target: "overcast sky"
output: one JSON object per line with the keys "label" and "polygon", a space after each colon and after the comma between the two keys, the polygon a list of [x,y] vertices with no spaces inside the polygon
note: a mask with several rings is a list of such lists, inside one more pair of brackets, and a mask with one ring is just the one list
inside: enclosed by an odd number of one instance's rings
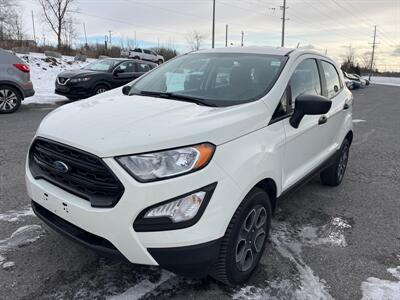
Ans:
{"label": "overcast sky", "polygon": [[[355,49],[355,53],[360,62],[365,53],[370,53],[373,36],[373,25],[377,25],[377,39],[379,43],[376,54],[377,64],[380,70],[393,70],[400,71],[400,0],[287,0],[287,22],[285,47],[296,47],[299,42],[302,47],[314,48],[318,51],[325,52],[339,61],[350,45]],[[206,37],[203,48],[211,47],[212,0],[74,0],[79,13],[75,15],[77,30],[80,37],[77,43],[84,42],[83,23],[85,23],[89,42],[104,42],[104,36],[112,29],[113,43],[119,45],[128,38],[134,39],[136,31],[136,38],[141,47],[150,47],[158,44],[175,47],[181,53],[188,50],[186,38],[189,32],[196,30]],[[281,37],[281,10],[282,0],[216,0],[216,47],[225,46],[225,25],[229,23],[229,44],[240,46],[241,33],[243,30],[245,46],[256,45],[279,46]],[[32,36],[32,26],[30,22],[30,14],[33,9],[36,23],[36,34],[42,39],[45,34],[47,42],[56,39],[45,25],[40,24],[41,12],[36,0],[20,0],[24,15],[26,33]]]}

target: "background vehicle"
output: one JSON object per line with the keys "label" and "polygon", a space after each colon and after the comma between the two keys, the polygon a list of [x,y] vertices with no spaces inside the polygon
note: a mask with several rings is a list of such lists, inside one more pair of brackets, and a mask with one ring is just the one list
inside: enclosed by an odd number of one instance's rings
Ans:
{"label": "background vehicle", "polygon": [[22,60],[11,52],[0,49],[0,113],[11,113],[16,111],[20,106],[23,99],[34,95],[35,92],[30,78],[30,69]]}
{"label": "background vehicle", "polygon": [[55,87],[55,93],[65,96],[72,100],[86,98],[126,84],[139,77],[157,66],[156,64],[149,62],[127,59],[120,59],[109,58],[100,60],[94,62],[81,69],[65,71],[59,74],[56,80]]}
{"label": "background vehicle", "polygon": [[364,78],[357,74],[353,73],[351,75],[356,78],[358,78],[359,81],[364,85],[369,85],[370,83],[370,81],[368,79]]}
{"label": "background vehicle", "polygon": [[344,81],[349,90],[353,90],[354,88],[354,83],[353,81],[349,79],[344,77]]}
{"label": "background vehicle", "polygon": [[362,82],[356,77],[343,71],[343,73],[345,80],[351,81],[352,85],[352,89],[358,89],[364,86]]}
{"label": "background vehicle", "polygon": [[28,194],[33,199],[32,206],[37,215],[49,225],[79,242],[103,252],[121,254],[134,263],[156,265],[187,277],[201,277],[210,274],[218,280],[233,285],[246,281],[255,270],[264,250],[270,229],[272,212],[280,199],[316,174],[320,174],[321,182],[329,186],[338,186],[344,178],[352,137],[352,93],[344,86],[343,77],[335,63],[329,58],[307,50],[266,47],[245,47],[204,50],[183,55],[159,67],[123,89],[123,94],[118,90],[58,109],[44,119],[31,146],[26,171]]}
{"label": "background vehicle", "polygon": [[152,50],[148,49],[136,48],[134,50],[130,50],[122,52],[121,51],[121,56],[123,55],[133,59],[138,59],[146,61],[150,61],[155,63],[160,64],[164,63],[164,57],[160,55],[159,55]]}

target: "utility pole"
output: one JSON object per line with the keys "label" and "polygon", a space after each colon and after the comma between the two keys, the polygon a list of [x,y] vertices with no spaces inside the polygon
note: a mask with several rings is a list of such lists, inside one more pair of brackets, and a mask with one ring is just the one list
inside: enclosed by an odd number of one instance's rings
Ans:
{"label": "utility pole", "polygon": [[109,32],[109,43],[111,46],[112,42],[112,38],[111,40],[112,35],[112,31],[111,30],[107,31]]}
{"label": "utility pole", "polygon": [[286,10],[288,7],[286,5],[286,0],[283,0],[283,6],[281,6],[282,12],[283,12],[282,17],[282,32],[281,43],[281,47],[284,47],[285,39],[285,24],[286,20],[289,20],[286,17]]}
{"label": "utility pole", "polygon": [[228,47],[228,24],[226,24],[226,30],[225,43],[225,47]]}
{"label": "utility pole", "polygon": [[83,26],[85,38],[85,47],[87,50],[88,47],[87,36],[85,23],[83,23]]}
{"label": "utility pole", "polygon": [[244,33],[242,30],[241,35],[241,47],[245,46],[244,45]]}
{"label": "utility pole", "polygon": [[216,47],[215,46],[215,10],[216,0],[213,0],[213,13],[212,30],[212,48]]}
{"label": "utility pole", "polygon": [[33,31],[33,35],[35,43],[36,43],[36,38],[35,27],[34,18],[33,9],[31,12],[32,19]]}
{"label": "utility pole", "polygon": [[372,45],[372,49],[371,62],[370,69],[369,80],[371,80],[373,69],[374,61],[375,49],[377,44],[379,44],[380,43],[376,43],[376,27],[377,27],[375,24],[374,29],[374,36]]}

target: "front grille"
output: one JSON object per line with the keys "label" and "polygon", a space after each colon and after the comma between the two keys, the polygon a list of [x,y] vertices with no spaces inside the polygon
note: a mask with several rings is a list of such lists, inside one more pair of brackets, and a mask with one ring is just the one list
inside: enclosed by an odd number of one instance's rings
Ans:
{"label": "front grille", "polygon": [[29,165],[31,172],[35,179],[43,179],[69,192],[89,201],[93,207],[114,207],[121,197],[124,191],[123,186],[101,159],[94,155],[60,143],[41,138],[37,138],[32,144],[29,155]]}
{"label": "front grille", "polygon": [[69,78],[61,77],[57,77],[57,80],[60,85],[65,85],[69,80]]}

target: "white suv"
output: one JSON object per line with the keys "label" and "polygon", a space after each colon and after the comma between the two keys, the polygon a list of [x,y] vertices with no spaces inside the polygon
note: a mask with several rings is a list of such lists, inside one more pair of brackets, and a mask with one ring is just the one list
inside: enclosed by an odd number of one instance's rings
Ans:
{"label": "white suv", "polygon": [[160,64],[164,63],[164,57],[158,54],[152,50],[146,49],[136,48],[133,50],[126,51],[129,53],[121,52],[121,55],[126,55],[130,58],[148,61],[151,61]]}
{"label": "white suv", "polygon": [[318,172],[323,184],[336,187],[343,180],[353,136],[352,125],[352,95],[345,85],[342,73],[331,59],[311,51],[264,47],[260,48],[230,48],[201,51],[183,55],[153,70],[123,89],[117,89],[86,100],[65,105],[51,113],[41,123],[29,151],[26,172],[27,187],[35,213],[51,227],[77,241],[105,254],[122,255],[133,263],[160,266],[173,272],[190,277],[200,277],[209,274],[227,284],[238,284],[247,280],[256,267],[263,252],[270,229],[272,213],[281,198]]}

